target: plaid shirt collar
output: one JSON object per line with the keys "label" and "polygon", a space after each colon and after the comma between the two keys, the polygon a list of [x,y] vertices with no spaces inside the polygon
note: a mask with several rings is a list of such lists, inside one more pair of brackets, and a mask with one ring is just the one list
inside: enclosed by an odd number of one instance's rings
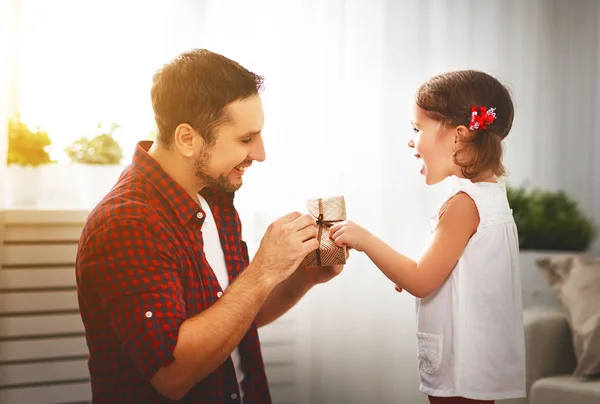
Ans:
{"label": "plaid shirt collar", "polygon": [[[132,168],[153,185],[177,215],[181,225],[185,225],[200,212],[204,213],[202,209],[190,195],[168,174],[163,169],[160,165],[148,152],[153,143],[152,141],[142,141],[137,144],[132,161]],[[205,198],[210,205],[213,202],[224,201],[232,204],[235,194],[234,192],[228,192],[216,187],[206,187],[200,191],[201,196]]]}

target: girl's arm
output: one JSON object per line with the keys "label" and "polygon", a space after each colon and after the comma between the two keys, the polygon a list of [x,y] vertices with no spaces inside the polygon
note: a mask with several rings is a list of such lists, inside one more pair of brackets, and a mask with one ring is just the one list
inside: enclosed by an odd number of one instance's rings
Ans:
{"label": "girl's arm", "polygon": [[351,222],[341,223],[331,228],[332,238],[340,245],[347,245],[359,251],[364,251],[380,270],[395,284],[415,296],[421,298],[426,296],[438,289],[452,271],[471,237],[476,231],[479,224],[479,215],[475,203],[467,194],[459,193],[448,201],[446,208],[441,215],[438,225],[433,234],[432,242],[420,260],[416,262],[396,251],[366,230]]}

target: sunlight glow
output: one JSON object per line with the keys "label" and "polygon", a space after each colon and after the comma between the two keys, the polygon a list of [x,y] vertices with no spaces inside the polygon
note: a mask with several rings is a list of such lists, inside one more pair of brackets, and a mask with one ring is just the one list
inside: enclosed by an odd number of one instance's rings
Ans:
{"label": "sunlight glow", "polygon": [[181,30],[177,35],[166,32],[165,19],[169,18],[168,1],[127,1],[109,0],[98,2],[71,0],[46,1],[42,0],[23,0],[20,69],[20,98],[19,103],[21,118],[32,130],[38,126],[47,131],[53,140],[52,157],[61,161],[67,159],[63,151],[71,140],[91,132],[101,123],[106,126],[115,121],[121,127],[115,135],[125,149],[127,158],[137,141],[147,138],[155,126],[150,101],[150,87],[154,71],[176,54],[185,49],[186,41],[177,41],[176,35],[184,36],[185,30]]}

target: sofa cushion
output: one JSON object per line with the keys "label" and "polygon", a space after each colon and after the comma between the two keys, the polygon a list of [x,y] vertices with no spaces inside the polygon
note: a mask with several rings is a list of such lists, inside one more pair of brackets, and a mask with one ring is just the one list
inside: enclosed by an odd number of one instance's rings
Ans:
{"label": "sofa cushion", "polygon": [[598,404],[600,401],[600,379],[588,379],[568,375],[570,376],[556,376],[539,379],[533,384],[530,395],[530,404]]}
{"label": "sofa cushion", "polygon": [[537,261],[539,267],[564,307],[567,320],[570,326],[573,337],[574,348],[578,363],[574,372],[574,376],[585,376],[600,375],[600,258],[592,258],[581,255],[569,256],[560,255]]}

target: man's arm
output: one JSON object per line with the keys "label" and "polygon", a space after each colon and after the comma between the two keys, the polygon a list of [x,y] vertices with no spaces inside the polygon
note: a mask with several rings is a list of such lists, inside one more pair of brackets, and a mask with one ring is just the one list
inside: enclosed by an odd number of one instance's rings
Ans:
{"label": "man's arm", "polygon": [[274,286],[271,280],[261,275],[261,269],[251,264],[230,286],[219,300],[207,310],[183,322],[180,327],[177,342],[173,351],[174,361],[167,366],[160,369],[150,380],[151,384],[166,397],[172,400],[180,400],[190,388],[210,374],[224,362],[238,345],[252,323],[258,311]]}
{"label": "man's arm", "polygon": [[237,277],[217,303],[202,313],[184,322],[180,327],[178,340],[173,353],[175,359],[172,363],[158,371],[151,379],[152,385],[164,395],[172,399],[181,399],[189,389],[210,374],[227,359],[238,345],[257,315],[260,308],[276,286],[290,276],[306,254],[317,247],[315,220],[312,216],[293,213],[283,217],[269,226],[252,263]]}
{"label": "man's arm", "polygon": [[302,271],[298,269],[288,278],[275,287],[262,306],[256,316],[255,321],[257,327],[262,327],[274,321],[295,306],[300,299],[311,289],[313,285],[308,283],[307,279],[303,275]]}
{"label": "man's arm", "polygon": [[87,283],[95,288],[125,351],[133,360],[141,374],[163,395],[172,400],[181,399],[191,388],[221,365],[240,342],[257,315],[259,309],[274,288],[291,274],[307,253],[318,246],[313,217],[294,213],[281,218],[269,227],[253,262],[230,286],[217,303],[194,317],[186,319],[185,306],[177,259],[172,256],[173,247],[169,243],[169,236],[156,224],[134,219],[124,220],[113,220],[86,242],[79,261],[88,278]]}
{"label": "man's arm", "polygon": [[315,285],[327,282],[341,273],[343,269],[344,265],[334,265],[336,266],[313,267],[299,267],[289,278],[277,285],[268,297],[259,311],[255,321],[258,327],[264,326],[274,321],[295,306],[300,299]]}

